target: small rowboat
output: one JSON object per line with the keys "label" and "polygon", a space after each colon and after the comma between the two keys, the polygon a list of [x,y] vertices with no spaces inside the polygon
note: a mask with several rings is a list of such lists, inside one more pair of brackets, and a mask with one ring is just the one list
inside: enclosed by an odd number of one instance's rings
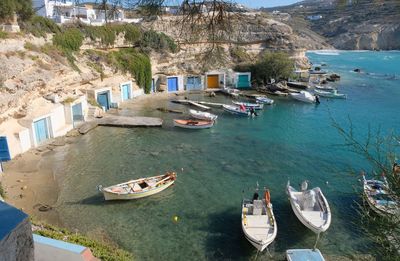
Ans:
{"label": "small rowboat", "polygon": [[256,102],[259,103],[270,105],[272,105],[274,102],[274,100],[264,96],[258,96],[260,97],[256,97]]}
{"label": "small rowboat", "polygon": [[363,174],[363,188],[364,196],[368,204],[373,211],[382,216],[393,215],[400,215],[400,205],[398,200],[397,202],[390,191],[388,183],[385,177],[383,177],[383,181],[373,179],[369,180],[365,179],[365,174]]}
{"label": "small rowboat", "polygon": [[322,192],[318,187],[308,190],[307,189],[308,184],[305,180],[302,184],[302,190],[300,191],[295,190],[291,185],[290,187],[290,182],[288,182],[287,187],[287,194],[292,207],[293,211],[301,223],[317,234],[324,232],[329,228],[331,221],[331,213],[329,205],[325,197]]}
{"label": "small rowboat", "polygon": [[347,97],[347,95],[345,94],[338,93],[337,90],[330,91],[326,91],[314,90],[315,94],[320,95],[318,96],[329,98],[346,99]]}
{"label": "small rowboat", "polygon": [[316,85],[315,88],[317,90],[328,91],[332,91],[336,90],[336,89],[330,86],[326,86]]}
{"label": "small rowboat", "polygon": [[207,112],[198,111],[190,109],[189,112],[191,116],[197,119],[212,121],[216,120],[218,116]]}
{"label": "small rowboat", "polygon": [[257,250],[262,251],[266,248],[273,242],[276,237],[277,233],[277,225],[275,217],[274,217],[272,205],[270,201],[270,195],[269,190],[264,190],[264,199],[258,199],[258,187],[252,200],[244,199],[242,205],[242,213],[241,217],[242,229],[246,238]]}
{"label": "small rowboat", "polygon": [[155,177],[142,178],[111,186],[103,188],[100,184],[98,187],[99,191],[103,193],[105,200],[128,200],[141,198],[153,195],[162,191],[174,184],[177,176],[175,172],[168,172],[164,175],[154,176]]}
{"label": "small rowboat", "polygon": [[174,126],[177,127],[192,129],[203,129],[210,128],[214,125],[214,121],[202,120],[182,120],[174,119]]}
{"label": "small rowboat", "polygon": [[244,106],[246,109],[250,109],[253,108],[255,110],[259,110],[263,109],[263,104],[257,103],[250,103],[240,102],[232,101],[232,103],[240,107],[240,106]]}
{"label": "small rowboat", "polygon": [[250,116],[250,112],[248,110],[244,109],[244,110],[238,106],[227,105],[223,105],[223,110],[236,115],[245,116]]}

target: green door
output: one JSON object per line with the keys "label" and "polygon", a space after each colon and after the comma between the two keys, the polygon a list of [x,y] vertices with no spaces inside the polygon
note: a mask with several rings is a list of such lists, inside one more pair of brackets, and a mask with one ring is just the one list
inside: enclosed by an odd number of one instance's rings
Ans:
{"label": "green door", "polygon": [[237,88],[249,88],[250,86],[250,80],[248,75],[239,75],[238,78]]}

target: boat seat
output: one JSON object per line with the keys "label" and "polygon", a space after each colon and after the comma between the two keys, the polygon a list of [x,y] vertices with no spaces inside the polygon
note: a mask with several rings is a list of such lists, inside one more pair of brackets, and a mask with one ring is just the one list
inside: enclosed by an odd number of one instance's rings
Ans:
{"label": "boat seat", "polygon": [[132,190],[133,192],[137,192],[142,191],[142,190],[141,186],[136,183],[135,182],[133,186],[132,184],[133,183],[129,184],[129,186]]}
{"label": "boat seat", "polygon": [[261,200],[254,200],[253,203],[253,215],[260,215],[262,214],[263,206],[263,201]]}

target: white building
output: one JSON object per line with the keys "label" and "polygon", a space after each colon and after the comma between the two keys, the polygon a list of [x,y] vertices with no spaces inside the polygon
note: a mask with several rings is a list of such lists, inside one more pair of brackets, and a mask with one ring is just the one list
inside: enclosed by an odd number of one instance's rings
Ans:
{"label": "white building", "polygon": [[[88,4],[84,5],[75,5],[73,1],[69,0],[32,0],[33,7],[36,11],[38,15],[52,19],[58,23],[63,23],[79,19],[83,23],[95,25],[101,25],[105,24],[106,20],[106,15],[105,11],[93,8],[93,5]],[[118,9],[114,14],[107,13],[107,20],[111,22],[118,21],[122,21],[125,19],[123,9]]]}

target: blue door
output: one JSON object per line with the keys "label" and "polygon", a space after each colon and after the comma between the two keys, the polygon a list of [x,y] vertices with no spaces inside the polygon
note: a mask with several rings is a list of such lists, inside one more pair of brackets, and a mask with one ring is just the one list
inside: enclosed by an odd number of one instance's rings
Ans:
{"label": "blue door", "polygon": [[128,84],[124,85],[122,85],[122,98],[123,100],[127,100],[130,99],[130,85]]}
{"label": "blue door", "polygon": [[82,107],[82,103],[78,103],[78,104],[72,106],[72,113],[73,119],[73,123],[77,122],[82,121],[84,120]]}
{"label": "blue door", "polygon": [[188,77],[187,79],[186,90],[200,90],[202,89],[201,84],[201,78],[199,77]]}
{"label": "blue door", "polygon": [[155,80],[153,79],[152,78],[151,89],[154,94],[156,91],[155,84]]}
{"label": "blue door", "polygon": [[38,144],[48,139],[49,137],[49,132],[46,118],[39,120],[34,122],[34,127],[36,140]]}
{"label": "blue door", "polygon": [[173,92],[178,91],[178,78],[176,77],[170,77],[172,78],[168,78],[168,92]]}
{"label": "blue door", "polygon": [[107,90],[106,92],[98,93],[97,98],[97,102],[98,102],[100,106],[104,107],[106,111],[109,110],[110,106],[109,102],[108,95],[109,92]]}
{"label": "blue door", "polygon": [[0,162],[7,161],[11,159],[9,150],[8,145],[7,138],[3,136],[1,137],[0,138]]}

